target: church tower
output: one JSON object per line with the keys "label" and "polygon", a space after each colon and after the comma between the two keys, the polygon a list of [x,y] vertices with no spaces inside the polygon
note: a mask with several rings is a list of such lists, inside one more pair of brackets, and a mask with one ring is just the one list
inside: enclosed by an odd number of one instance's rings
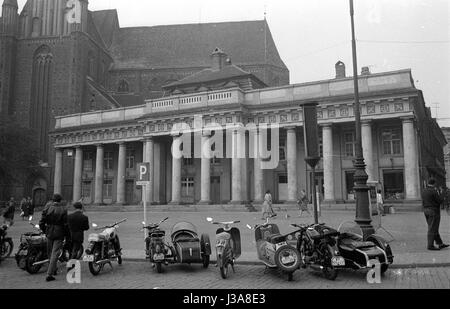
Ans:
{"label": "church tower", "polygon": [[4,0],[2,7],[2,16],[0,24],[0,116],[7,116],[12,115],[14,108],[14,85],[17,42],[18,18],[18,7],[17,0]]}

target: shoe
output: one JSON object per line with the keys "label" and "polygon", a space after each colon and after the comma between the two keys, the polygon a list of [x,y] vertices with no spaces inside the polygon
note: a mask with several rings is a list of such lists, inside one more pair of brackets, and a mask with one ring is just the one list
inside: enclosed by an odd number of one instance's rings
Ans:
{"label": "shoe", "polygon": [[51,276],[49,276],[46,278],[46,282],[51,282],[56,280],[55,277]]}
{"label": "shoe", "polygon": [[440,250],[445,249],[450,247],[450,245],[446,244],[441,244],[440,246],[439,244],[439,249],[442,249]]}
{"label": "shoe", "polygon": [[436,247],[432,246],[434,247],[428,247],[428,250],[431,251],[440,251],[440,248]]}

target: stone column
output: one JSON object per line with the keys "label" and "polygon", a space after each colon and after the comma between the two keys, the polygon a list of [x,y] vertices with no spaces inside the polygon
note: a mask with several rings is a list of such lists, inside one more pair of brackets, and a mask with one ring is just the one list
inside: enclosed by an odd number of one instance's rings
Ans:
{"label": "stone column", "polygon": [[117,192],[116,203],[120,205],[124,205],[126,201],[125,200],[125,193],[126,171],[126,144],[124,143],[119,143],[118,169],[117,180]]}
{"label": "stone column", "polygon": [[98,145],[97,146],[96,161],[95,178],[95,195],[94,204],[97,205],[102,205],[103,203],[103,196],[104,174],[104,146],[100,144]]}
{"label": "stone column", "polygon": [[259,150],[260,138],[260,134],[258,130],[255,135],[254,152],[254,157],[255,155],[254,162],[254,204],[262,204],[264,200],[264,185],[263,170],[261,166],[261,162]]}
{"label": "stone column", "polygon": [[366,168],[366,172],[368,175],[368,181],[371,182],[376,181],[378,177],[375,174],[374,163],[374,159],[373,155],[374,155],[373,147],[372,134],[371,121],[362,121],[362,139],[363,155],[365,160]]}
{"label": "stone column", "polygon": [[201,169],[201,199],[199,204],[203,205],[207,205],[211,204],[211,195],[210,197],[211,188],[210,190],[211,184],[211,160],[205,156],[204,152],[208,153],[208,149],[210,134],[209,132],[203,132],[201,145],[202,145]]}
{"label": "stone column", "polygon": [[75,150],[75,157],[74,172],[73,193],[73,202],[77,202],[81,199],[82,195],[81,189],[82,181],[82,173],[83,155],[83,151],[80,145]]}
{"label": "stone column", "polygon": [[290,127],[286,129],[287,131],[287,163],[288,185],[288,203],[296,203],[298,199],[297,171],[297,146],[296,127]]}
{"label": "stone column", "polygon": [[410,200],[417,200],[421,199],[420,194],[419,164],[418,159],[418,149],[414,126],[414,118],[402,118],[403,124],[403,150],[404,154],[405,176],[405,180],[406,194],[405,199]]}
{"label": "stone column", "polygon": [[334,182],[334,171],[333,158],[334,160],[333,151],[333,135],[332,124],[325,124],[322,129],[323,133],[323,154],[324,176],[324,200],[327,202],[331,202],[335,201]]}
{"label": "stone column", "polygon": [[63,150],[58,148],[55,151],[55,162],[54,183],[54,194],[62,194],[62,178],[63,158]]}
{"label": "stone column", "polygon": [[145,150],[144,161],[145,163],[149,163],[150,167],[150,181],[151,185],[147,187],[147,193],[146,200],[149,206],[153,201],[153,197],[154,179],[153,174],[154,176],[154,141],[152,138],[148,138],[145,142]]}
{"label": "stone column", "polygon": [[[181,170],[182,160],[183,159],[179,158],[172,157],[172,199],[170,203],[170,205],[180,205],[181,203]],[[180,136],[174,136],[173,138],[174,142],[181,138]]]}
{"label": "stone column", "polygon": [[241,169],[242,165],[242,155],[243,147],[245,147],[243,143],[244,139],[242,130],[238,130],[233,132],[233,139],[232,143],[233,147],[232,166],[232,180],[231,178],[232,186],[232,197],[231,204],[237,205],[241,205],[243,203],[242,192],[242,173]]}

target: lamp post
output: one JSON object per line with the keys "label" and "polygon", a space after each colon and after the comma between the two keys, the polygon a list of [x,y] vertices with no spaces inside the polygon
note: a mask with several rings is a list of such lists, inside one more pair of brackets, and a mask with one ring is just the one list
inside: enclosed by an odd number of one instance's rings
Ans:
{"label": "lamp post", "polygon": [[355,99],[354,109],[356,132],[356,158],[354,162],[354,166],[356,170],[354,176],[355,185],[354,189],[356,197],[356,217],[355,221],[362,230],[364,239],[376,232],[371,224],[371,216],[369,202],[369,188],[367,185],[368,176],[365,169],[366,167],[363,155],[361,129],[361,118],[359,96],[358,71],[355,33],[354,14],[354,9],[353,0],[349,0],[350,4],[351,27],[352,33],[352,46],[353,68]]}

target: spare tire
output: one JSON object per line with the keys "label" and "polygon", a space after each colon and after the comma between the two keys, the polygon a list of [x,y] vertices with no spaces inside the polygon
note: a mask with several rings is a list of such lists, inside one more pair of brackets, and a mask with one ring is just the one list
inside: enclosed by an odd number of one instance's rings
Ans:
{"label": "spare tire", "polygon": [[292,273],[296,271],[300,267],[301,263],[301,258],[300,254],[297,249],[289,245],[286,245],[279,248],[276,252],[274,258],[276,265],[284,272],[288,273]]}

